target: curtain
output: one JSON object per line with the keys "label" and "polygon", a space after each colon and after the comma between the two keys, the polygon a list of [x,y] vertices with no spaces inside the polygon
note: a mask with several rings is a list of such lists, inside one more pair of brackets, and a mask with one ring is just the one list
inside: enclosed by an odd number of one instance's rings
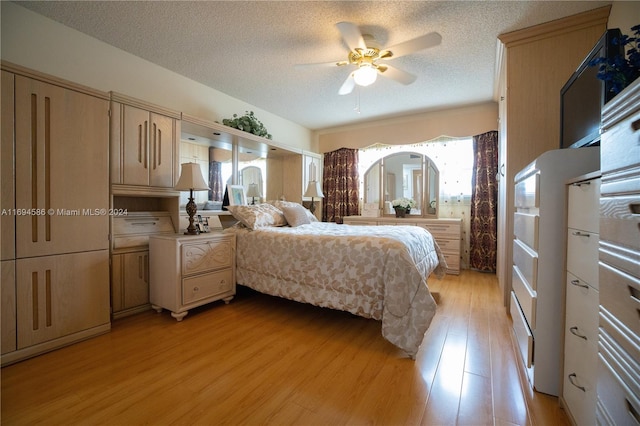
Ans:
{"label": "curtain", "polygon": [[224,187],[222,176],[222,163],[214,160],[213,159],[214,148],[209,148],[209,177],[208,182],[210,190],[209,189],[208,199],[212,201],[223,201]]}
{"label": "curtain", "polygon": [[474,163],[472,178],[471,213],[470,226],[470,268],[487,272],[495,272],[497,256],[497,207],[498,189],[496,177],[498,170],[498,131],[492,131],[473,137]]}
{"label": "curtain", "polygon": [[358,162],[358,149],[342,148],[325,154],[324,159],[323,176],[323,192],[325,196],[323,204],[323,221],[330,222],[342,223],[342,216],[359,215],[359,185]]}

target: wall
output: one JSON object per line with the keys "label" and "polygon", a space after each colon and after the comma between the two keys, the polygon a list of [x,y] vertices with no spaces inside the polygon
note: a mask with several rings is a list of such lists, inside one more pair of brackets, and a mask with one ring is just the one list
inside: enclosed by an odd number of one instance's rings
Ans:
{"label": "wall", "polygon": [[252,109],[273,135],[277,142],[301,149],[312,150],[312,134],[308,129],[163,68],[7,1],[1,1],[1,56],[3,60],[103,91],[114,91],[197,117],[213,121],[218,121]]}
{"label": "wall", "polygon": [[423,142],[444,135],[454,137],[472,136],[498,129],[498,105],[495,101],[475,105],[410,115],[397,118],[381,120],[323,130],[316,132],[319,152],[324,153],[341,148],[362,148],[376,143],[387,144],[409,144]]}

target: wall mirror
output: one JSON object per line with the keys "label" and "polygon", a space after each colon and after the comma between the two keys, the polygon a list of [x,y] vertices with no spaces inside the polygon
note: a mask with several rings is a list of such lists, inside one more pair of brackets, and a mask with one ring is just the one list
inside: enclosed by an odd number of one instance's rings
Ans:
{"label": "wall mirror", "polygon": [[415,207],[410,210],[410,215],[418,217],[437,217],[439,186],[439,172],[432,160],[427,155],[411,152],[401,152],[384,157],[377,161],[364,173],[364,202],[377,205],[384,215],[394,215],[392,204],[393,200],[400,198],[409,198],[415,200]]}

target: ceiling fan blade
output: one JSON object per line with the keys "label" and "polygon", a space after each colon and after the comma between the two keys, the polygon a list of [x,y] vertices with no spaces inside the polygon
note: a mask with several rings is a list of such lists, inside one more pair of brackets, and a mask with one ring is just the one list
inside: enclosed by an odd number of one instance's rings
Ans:
{"label": "ceiling fan blade", "polygon": [[412,74],[394,67],[387,65],[385,71],[381,72],[381,75],[405,85],[409,85],[415,81],[417,77]]}
{"label": "ceiling fan blade", "polygon": [[392,51],[392,56],[385,57],[385,59],[397,58],[415,52],[439,45],[441,43],[442,39],[441,35],[435,31],[421,36],[398,44],[384,49],[384,51]]}
{"label": "ceiling fan blade", "polygon": [[341,61],[337,61],[318,63],[294,64],[296,65],[293,66],[297,69],[302,69],[312,67],[331,67],[348,65],[348,62],[343,60],[339,60]]}
{"label": "ceiling fan blade", "polygon": [[356,48],[366,49],[366,45],[359,29],[354,23],[348,22],[340,22],[336,24],[336,25],[341,34],[343,39],[351,51],[355,51]]}
{"label": "ceiling fan blade", "polygon": [[355,86],[355,81],[353,75],[353,73],[350,73],[348,77],[343,84],[339,90],[339,95],[344,95],[348,94],[352,92]]}

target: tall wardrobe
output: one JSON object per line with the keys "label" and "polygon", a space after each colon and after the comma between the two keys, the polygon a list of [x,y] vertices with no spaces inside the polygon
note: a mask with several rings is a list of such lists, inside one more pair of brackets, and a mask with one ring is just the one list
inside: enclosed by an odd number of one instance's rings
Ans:
{"label": "tall wardrobe", "polygon": [[2,276],[1,289],[2,365],[7,364],[110,330],[109,277],[109,167],[108,163],[109,107],[108,94],[33,72],[10,64],[2,63],[2,108],[1,207]]}
{"label": "tall wardrobe", "polygon": [[497,274],[507,311],[510,303],[513,229],[513,220],[515,208],[514,178],[517,173],[544,152],[559,148],[560,122],[560,90],[601,36],[606,31],[611,5],[499,36],[499,130],[499,173],[498,252],[504,254],[498,257]]}

